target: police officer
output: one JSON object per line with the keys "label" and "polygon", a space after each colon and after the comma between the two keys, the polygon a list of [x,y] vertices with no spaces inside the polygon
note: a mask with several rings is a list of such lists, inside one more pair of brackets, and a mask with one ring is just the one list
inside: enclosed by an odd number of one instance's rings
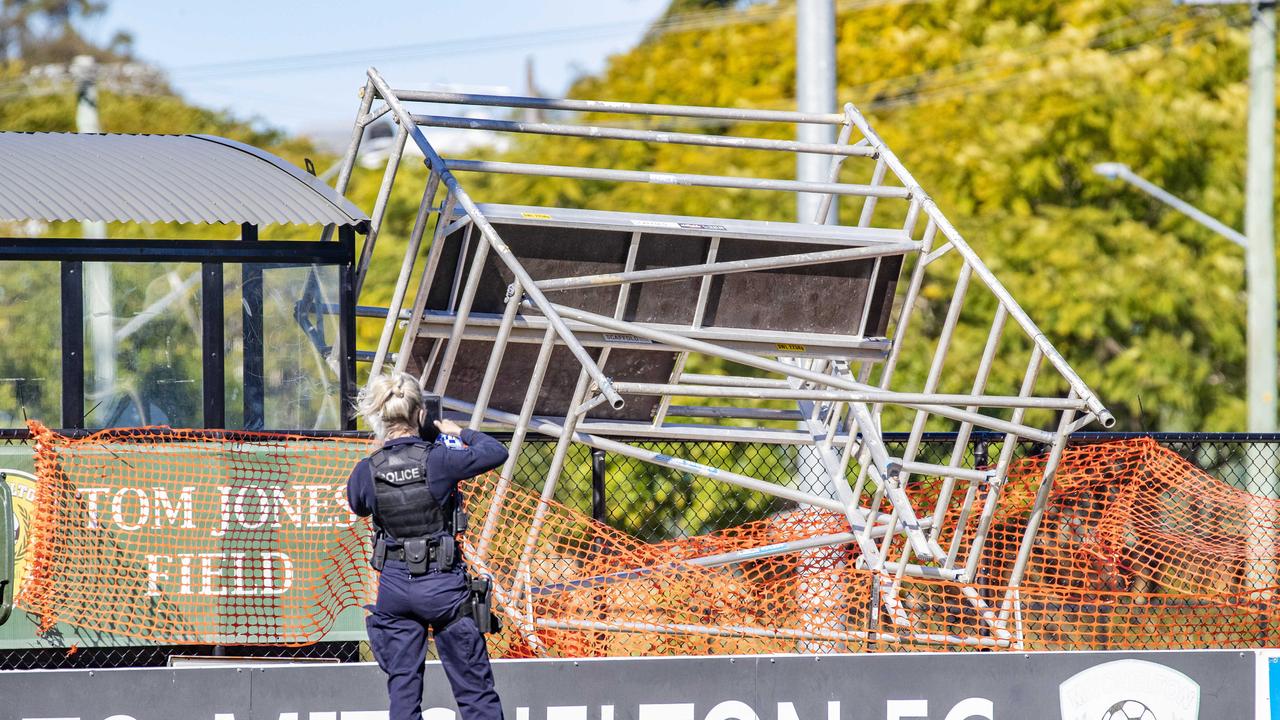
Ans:
{"label": "police officer", "polygon": [[420,720],[427,632],[434,629],[438,652],[463,720],[502,720],[502,709],[495,689],[485,641],[472,614],[476,592],[459,555],[455,539],[459,501],[457,483],[501,465],[509,455],[503,444],[480,432],[461,429],[449,420],[434,422],[441,435],[432,443],[419,437],[424,415],[423,397],[415,379],[399,372],[391,377],[378,377],[360,397],[359,409],[384,445],[357,464],[348,480],[347,493],[351,510],[362,517],[372,515],[375,533],[372,563],[380,572],[379,593],[366,622],[371,647],[380,667],[387,673],[390,704],[389,720]]}

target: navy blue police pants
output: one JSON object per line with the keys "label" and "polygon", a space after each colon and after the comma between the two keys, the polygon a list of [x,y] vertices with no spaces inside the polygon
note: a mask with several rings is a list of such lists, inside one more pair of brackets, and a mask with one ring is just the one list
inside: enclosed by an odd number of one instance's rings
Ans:
{"label": "navy blue police pants", "polygon": [[456,619],[441,631],[439,627],[452,617],[467,598],[468,592],[461,570],[411,577],[403,563],[388,559],[381,575],[377,601],[366,621],[371,648],[379,665],[387,675],[390,705],[389,720],[421,720],[425,653],[428,629],[435,626],[437,650],[462,720],[502,720],[503,716],[499,698],[496,692],[484,637],[469,616]]}

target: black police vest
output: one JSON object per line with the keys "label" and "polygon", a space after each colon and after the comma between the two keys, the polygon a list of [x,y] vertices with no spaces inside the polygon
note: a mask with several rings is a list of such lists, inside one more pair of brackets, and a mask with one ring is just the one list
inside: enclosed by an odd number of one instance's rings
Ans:
{"label": "black police vest", "polygon": [[428,480],[427,458],[430,445],[413,443],[385,447],[375,452],[370,459],[374,480],[376,506],[373,518],[378,530],[392,539],[403,540],[453,533],[452,499],[446,503],[449,507],[441,505],[431,493]]}

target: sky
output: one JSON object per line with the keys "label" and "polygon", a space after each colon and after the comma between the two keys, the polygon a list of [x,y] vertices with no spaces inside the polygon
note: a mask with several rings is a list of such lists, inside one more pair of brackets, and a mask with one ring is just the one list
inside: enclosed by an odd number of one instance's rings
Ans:
{"label": "sky", "polygon": [[527,56],[533,59],[537,85],[546,95],[560,95],[577,75],[602,70],[608,55],[628,50],[667,6],[668,0],[384,0],[366,3],[338,0],[291,2],[280,0],[218,0],[214,2],[186,2],[182,0],[111,0],[107,14],[85,27],[89,36],[104,41],[119,29],[133,33],[136,56],[167,71],[172,85],[189,101],[327,142],[339,142],[349,134],[366,68],[374,64],[394,88],[449,89],[524,94]]}

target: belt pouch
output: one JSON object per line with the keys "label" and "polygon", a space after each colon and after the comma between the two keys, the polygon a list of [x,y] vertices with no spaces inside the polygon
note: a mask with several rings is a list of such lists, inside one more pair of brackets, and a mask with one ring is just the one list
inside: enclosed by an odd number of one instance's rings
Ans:
{"label": "belt pouch", "polygon": [[439,571],[446,571],[452,568],[456,559],[456,541],[454,537],[450,536],[443,536],[438,540],[436,556],[436,566]]}
{"label": "belt pouch", "polygon": [[427,538],[416,538],[403,541],[403,548],[406,564],[410,575],[422,575],[427,573],[429,557],[429,544]]}

